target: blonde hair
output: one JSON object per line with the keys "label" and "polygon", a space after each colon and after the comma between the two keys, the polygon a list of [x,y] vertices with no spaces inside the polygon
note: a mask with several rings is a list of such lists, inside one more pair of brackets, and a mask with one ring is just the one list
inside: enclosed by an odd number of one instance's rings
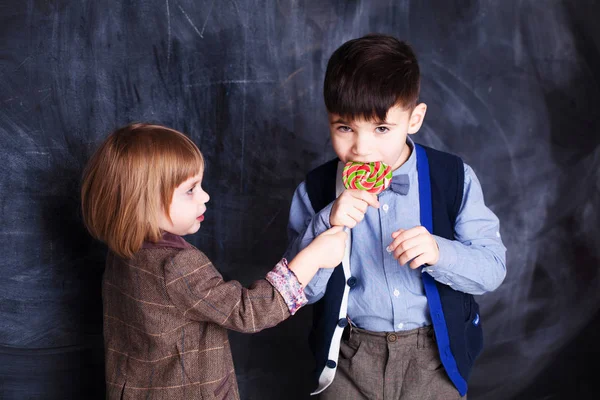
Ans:
{"label": "blonde hair", "polygon": [[175,188],[186,180],[203,171],[204,165],[203,157],[197,146],[185,135],[175,130],[158,125],[137,123],[125,126],[110,134],[96,151],[85,168],[82,184],[81,195],[82,214],[85,225],[92,236],[108,245],[109,249],[123,258],[131,258],[141,247],[145,239],[154,242],[160,240],[162,234],[159,225],[160,217],[163,213],[169,218],[169,210]]}

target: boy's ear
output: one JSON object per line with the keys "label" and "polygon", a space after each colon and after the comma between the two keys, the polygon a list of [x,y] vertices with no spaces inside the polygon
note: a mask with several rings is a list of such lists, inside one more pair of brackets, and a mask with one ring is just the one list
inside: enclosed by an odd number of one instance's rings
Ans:
{"label": "boy's ear", "polygon": [[413,110],[410,117],[409,121],[408,130],[408,134],[413,134],[417,132],[421,127],[423,123],[427,108],[426,103],[419,103]]}

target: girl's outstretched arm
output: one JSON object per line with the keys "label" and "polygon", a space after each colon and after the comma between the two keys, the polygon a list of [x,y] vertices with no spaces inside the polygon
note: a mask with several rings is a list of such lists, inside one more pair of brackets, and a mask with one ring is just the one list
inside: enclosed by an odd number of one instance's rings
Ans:
{"label": "girl's outstretched arm", "polygon": [[253,333],[276,325],[290,316],[306,302],[302,287],[295,275],[288,269],[285,261],[281,261],[268,275],[266,279],[259,279],[245,289],[237,280],[226,282],[207,257],[196,248],[179,252],[165,267],[165,282],[167,293],[174,304],[185,317],[191,320],[212,322],[231,330],[248,333]]}

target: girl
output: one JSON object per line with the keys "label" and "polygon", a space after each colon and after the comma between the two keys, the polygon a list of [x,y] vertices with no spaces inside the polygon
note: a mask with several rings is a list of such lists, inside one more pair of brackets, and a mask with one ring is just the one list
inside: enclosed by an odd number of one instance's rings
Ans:
{"label": "girl", "polygon": [[283,259],[262,279],[245,288],[235,281],[226,282],[205,255],[181,237],[198,231],[203,221],[209,196],[201,186],[204,167],[202,154],[191,140],[177,131],[156,125],[132,124],[117,130],[108,137],[92,157],[85,170],[82,187],[82,210],[85,224],[91,234],[108,245],[109,250],[102,288],[104,317],[105,367],[108,399],[239,399],[239,393],[226,329],[252,333],[275,325],[292,315],[307,302],[303,289],[319,268],[333,268],[341,262],[345,247],[346,234],[339,228],[334,228],[321,235],[289,264]]}

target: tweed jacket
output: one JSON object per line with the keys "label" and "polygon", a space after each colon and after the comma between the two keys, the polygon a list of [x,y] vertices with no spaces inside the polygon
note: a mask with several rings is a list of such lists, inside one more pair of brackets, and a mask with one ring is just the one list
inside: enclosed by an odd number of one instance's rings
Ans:
{"label": "tweed jacket", "polygon": [[124,260],[109,252],[102,286],[104,319],[106,399],[152,399],[156,400],[209,399],[240,399],[228,337],[227,329],[250,333],[274,326],[290,316],[290,311],[282,295],[265,279],[258,280],[246,289],[237,281],[226,282],[205,255],[182,238],[166,233],[162,241],[156,244],[147,243],[132,259]]}

